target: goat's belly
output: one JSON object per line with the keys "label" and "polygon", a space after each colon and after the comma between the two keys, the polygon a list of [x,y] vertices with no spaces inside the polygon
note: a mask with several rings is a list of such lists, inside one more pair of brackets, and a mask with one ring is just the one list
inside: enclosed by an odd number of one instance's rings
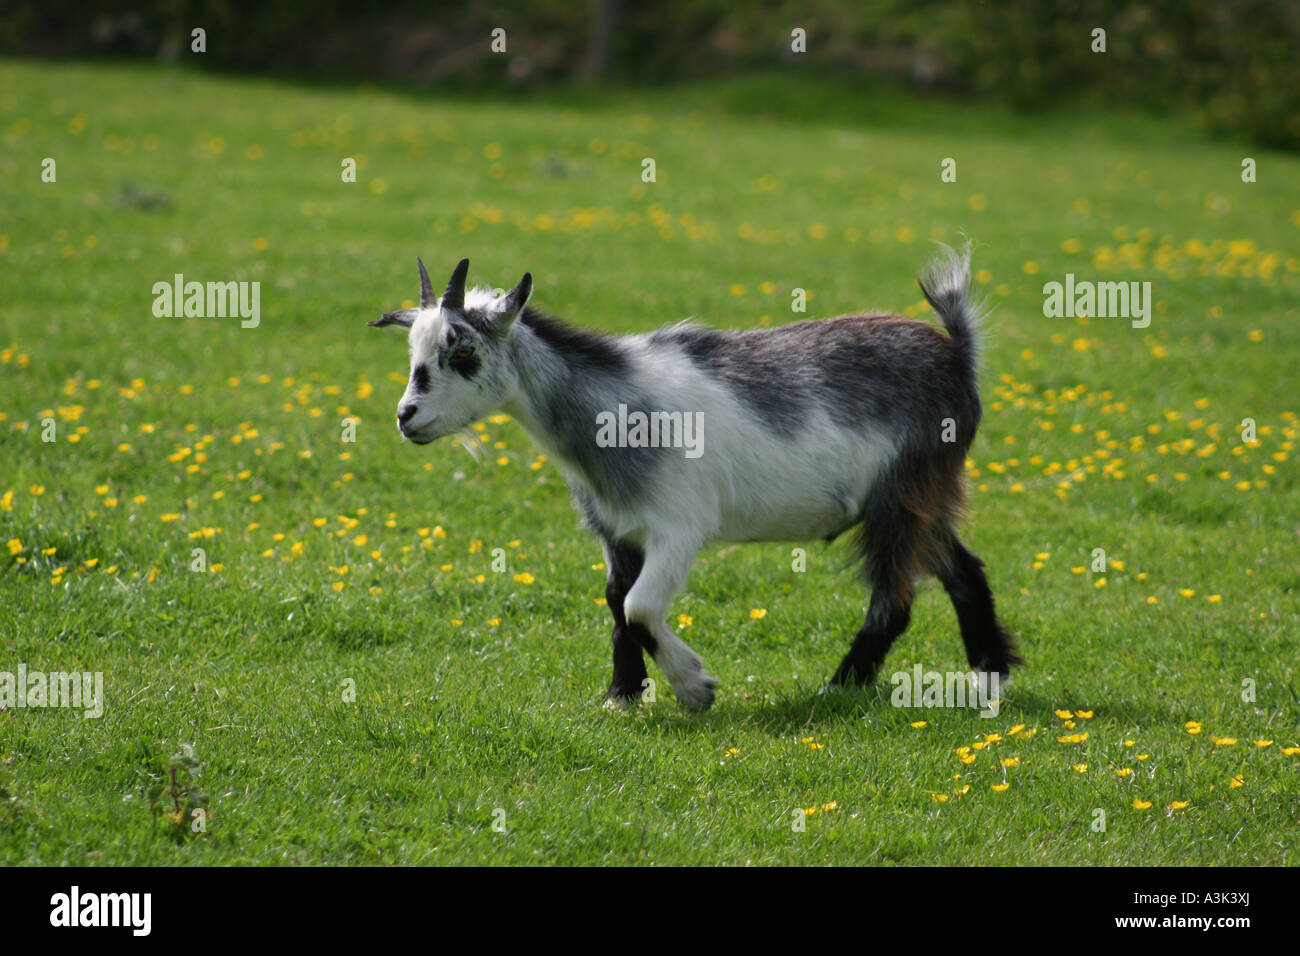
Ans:
{"label": "goat's belly", "polygon": [[724,515],[718,536],[720,540],[734,542],[777,541],[803,541],[834,537],[861,521],[860,507],[848,499],[841,501],[825,501],[790,504],[780,508],[743,511]]}

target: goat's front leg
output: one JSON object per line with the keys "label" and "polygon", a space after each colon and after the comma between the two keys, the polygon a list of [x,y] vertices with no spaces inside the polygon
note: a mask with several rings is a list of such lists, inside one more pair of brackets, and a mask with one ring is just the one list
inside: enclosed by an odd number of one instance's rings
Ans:
{"label": "goat's front leg", "polygon": [[613,675],[606,697],[606,706],[626,708],[631,706],[641,697],[647,676],[642,645],[631,635],[624,613],[624,600],[642,570],[644,555],[640,548],[633,545],[602,541],[607,571],[606,601],[614,620],[612,636],[613,658]]}
{"label": "goat's front leg", "polygon": [[654,535],[646,542],[644,566],[625,598],[623,608],[630,636],[649,653],[666,676],[675,695],[682,704],[691,709],[707,709],[713,702],[718,681],[704,670],[699,656],[669,628],[666,618],[671,602],[684,586],[699,545],[690,534],[660,533]]}

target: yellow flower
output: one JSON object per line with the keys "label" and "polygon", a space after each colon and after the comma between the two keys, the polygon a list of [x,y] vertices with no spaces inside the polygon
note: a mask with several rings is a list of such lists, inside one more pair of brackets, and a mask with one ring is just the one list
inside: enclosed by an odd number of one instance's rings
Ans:
{"label": "yellow flower", "polygon": [[343,590],[345,586],[344,582],[340,581],[336,581],[332,584],[332,588],[336,591],[340,591]]}
{"label": "yellow flower", "polygon": [[500,625],[501,621],[500,617],[487,620],[488,625],[492,627],[496,627]]}
{"label": "yellow flower", "polygon": [[1010,785],[1007,781],[1003,783],[991,785],[991,789],[995,792],[999,792],[1000,793],[1006,791]]}
{"label": "yellow flower", "polygon": [[1019,757],[1003,758],[1000,762],[1003,767],[1009,768],[1018,766],[1021,762]]}
{"label": "yellow flower", "polygon": [[1086,711],[1080,710],[1075,711],[1075,716],[1082,719],[1091,719],[1095,712],[1091,710]]}
{"label": "yellow flower", "polygon": [[911,722],[910,726],[915,729],[919,729],[924,727],[927,725],[927,721],[922,720],[920,721]]}
{"label": "yellow flower", "polygon": [[1080,763],[1072,765],[1072,769],[1079,773],[1083,773],[1087,771],[1088,765],[1087,763]]}
{"label": "yellow flower", "polygon": [[1055,715],[1059,718],[1063,719],[1070,719],[1074,714],[1069,710],[1064,710],[1062,709],[1054,711]]}
{"label": "yellow flower", "polygon": [[949,796],[947,794],[935,793],[930,794],[935,802],[942,803],[949,801]]}
{"label": "yellow flower", "polygon": [[1202,729],[1201,723],[1196,721],[1189,721],[1184,724],[1186,731],[1190,734],[1195,735],[1201,733]]}
{"label": "yellow flower", "polygon": [[20,539],[15,538],[8,540],[7,545],[8,550],[11,555],[15,555],[19,553],[23,550],[23,545]]}
{"label": "yellow flower", "polygon": [[750,610],[749,615],[752,620],[759,620],[763,618],[767,615],[767,610],[762,608],[755,608]]}
{"label": "yellow flower", "polygon": [[683,614],[679,614],[677,620],[679,627],[687,627],[692,626],[693,622],[692,615]]}
{"label": "yellow flower", "polygon": [[1244,784],[1244,779],[1242,775],[1238,775],[1230,778],[1229,783],[1230,788],[1234,789],[1242,787]]}
{"label": "yellow flower", "polygon": [[1237,742],[1237,738],[1227,737],[1217,737],[1212,735],[1210,738],[1213,743],[1217,746],[1235,746]]}
{"label": "yellow flower", "polygon": [[1139,799],[1134,799],[1131,805],[1136,810],[1143,811],[1151,808],[1152,802]]}
{"label": "yellow flower", "polygon": [[1115,770],[1118,777],[1124,778],[1130,776],[1133,772],[1132,768],[1126,767]]}
{"label": "yellow flower", "polygon": [[728,748],[725,752],[725,756],[734,756],[740,754],[740,750],[737,748],[731,747],[733,748]]}
{"label": "yellow flower", "polygon": [[527,585],[533,583],[536,579],[529,573],[523,572],[514,576],[514,581],[518,583]]}
{"label": "yellow flower", "polygon": [[1300,753],[1300,747],[1286,747],[1281,749],[1281,751],[1284,755],[1293,756]]}
{"label": "yellow flower", "polygon": [[1190,801],[1172,801],[1168,806],[1168,810],[1172,812],[1182,810],[1186,808],[1190,805]]}
{"label": "yellow flower", "polygon": [[1257,747],[1262,748],[1270,746],[1275,741],[1268,739],[1263,739],[1259,740],[1255,740],[1254,742]]}

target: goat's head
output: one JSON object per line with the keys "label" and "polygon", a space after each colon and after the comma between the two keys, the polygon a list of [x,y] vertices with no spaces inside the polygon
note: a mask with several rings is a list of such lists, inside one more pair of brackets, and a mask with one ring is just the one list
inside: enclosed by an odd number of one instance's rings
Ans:
{"label": "goat's head", "polygon": [[441,299],[435,294],[423,262],[418,261],[421,286],[420,307],[386,313],[371,326],[399,325],[409,329],[410,373],[408,385],[397,407],[398,428],[406,438],[421,445],[457,432],[501,407],[516,381],[507,343],[513,323],[525,306],[532,292],[532,276],[526,272],[517,286],[502,295],[480,288],[465,290],[469,260],[463,258],[454,271]]}

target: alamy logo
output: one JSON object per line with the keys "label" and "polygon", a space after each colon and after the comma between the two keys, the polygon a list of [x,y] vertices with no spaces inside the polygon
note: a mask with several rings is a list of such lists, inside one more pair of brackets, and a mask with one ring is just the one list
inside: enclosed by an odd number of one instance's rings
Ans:
{"label": "alamy logo", "polygon": [[10,709],[58,707],[83,709],[83,716],[92,719],[100,717],[103,712],[103,672],[56,672],[29,671],[25,663],[20,663],[16,673],[0,670],[0,709]]}
{"label": "alamy logo", "polygon": [[911,673],[899,671],[890,676],[894,688],[891,695],[891,704],[896,707],[929,708],[968,708],[981,710],[980,717],[996,717],[1000,706],[1001,676],[994,672],[942,672],[924,671],[918,663]]}
{"label": "alamy logo", "polygon": [[626,405],[619,403],[617,412],[603,411],[596,415],[596,443],[600,448],[618,447],[645,448],[682,448],[687,459],[699,458],[703,452],[703,412],[629,411]]}
{"label": "alamy logo", "polygon": [[134,936],[148,936],[151,931],[151,893],[81,893],[78,886],[73,885],[69,893],[56,893],[51,898],[50,925],[56,927],[131,927]]}
{"label": "alamy logo", "polygon": [[256,328],[260,322],[260,281],[185,282],[183,274],[177,273],[171,282],[163,281],[156,282],[151,289],[154,295],[153,314],[161,318],[191,317],[206,318],[240,317],[242,328]]}
{"label": "alamy logo", "polygon": [[1045,284],[1042,291],[1045,297],[1043,311],[1044,317],[1122,317],[1132,319],[1132,328],[1147,328],[1151,321],[1151,282],[1095,282],[1088,280],[1076,281],[1073,273],[1067,273],[1064,283],[1053,281]]}

